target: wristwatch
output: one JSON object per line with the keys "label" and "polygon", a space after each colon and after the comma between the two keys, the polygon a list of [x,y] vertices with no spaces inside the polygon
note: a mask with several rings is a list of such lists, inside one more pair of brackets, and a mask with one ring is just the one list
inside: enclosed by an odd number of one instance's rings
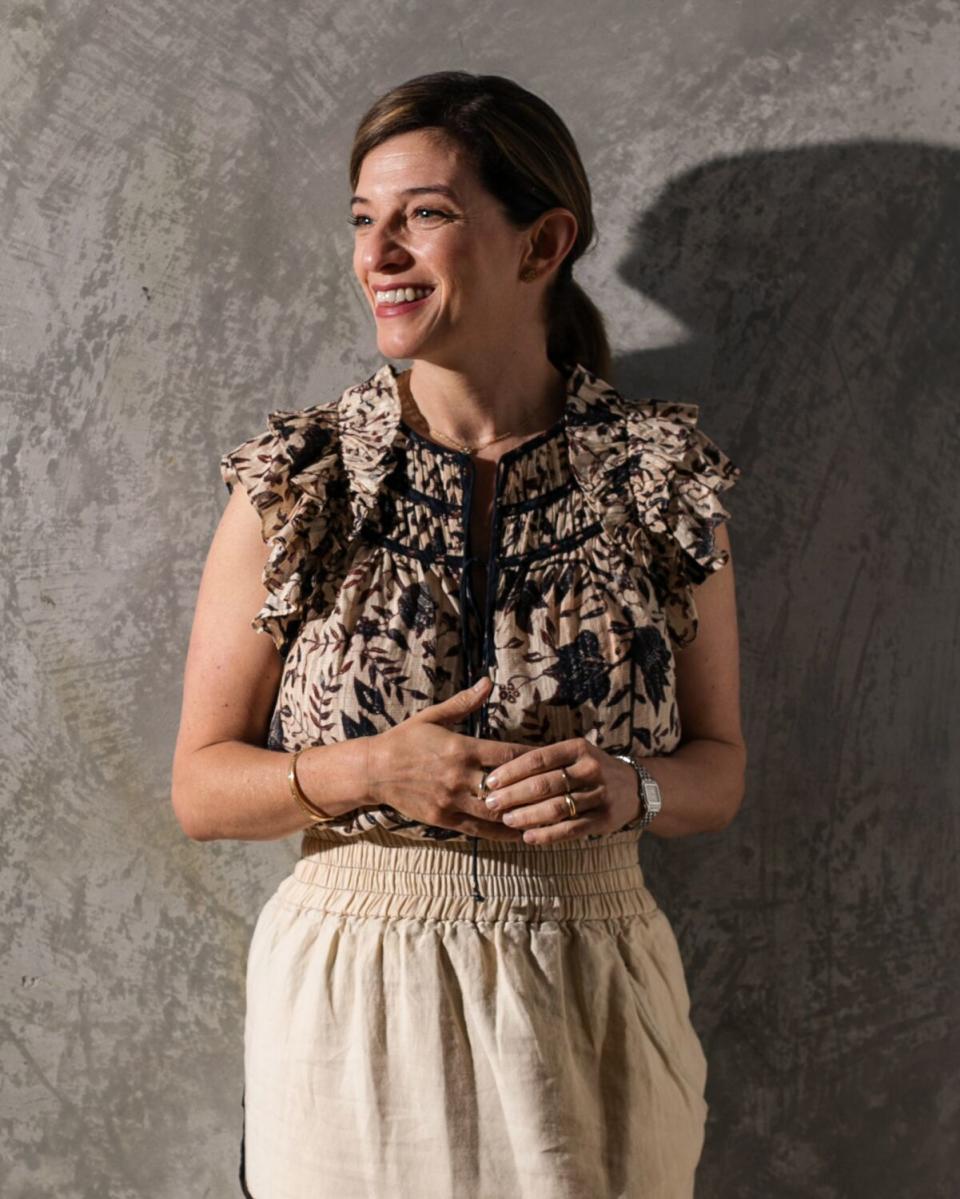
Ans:
{"label": "wristwatch", "polygon": [[647,826],[662,809],[662,798],[660,789],[658,784],[649,771],[639,762],[629,755],[613,754],[614,757],[629,764],[634,770],[638,777],[638,791],[640,802],[640,815],[634,820],[628,823],[625,829],[642,828]]}

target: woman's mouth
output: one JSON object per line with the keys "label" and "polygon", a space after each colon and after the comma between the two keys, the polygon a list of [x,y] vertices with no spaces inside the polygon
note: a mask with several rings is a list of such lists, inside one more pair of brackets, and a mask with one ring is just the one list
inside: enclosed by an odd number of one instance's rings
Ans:
{"label": "woman's mouth", "polygon": [[433,286],[414,286],[410,287],[383,290],[379,289],[374,291],[376,315],[386,317],[400,315],[415,309],[424,303],[435,290]]}

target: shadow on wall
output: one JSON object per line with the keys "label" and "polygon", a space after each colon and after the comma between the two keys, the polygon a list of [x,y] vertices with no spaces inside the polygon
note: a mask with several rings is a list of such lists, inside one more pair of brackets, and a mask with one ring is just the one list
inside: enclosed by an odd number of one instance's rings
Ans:
{"label": "shadow on wall", "polygon": [[960,523],[960,153],[948,148],[890,141],[815,146],[717,159],[671,180],[637,224],[621,277],[687,325],[687,343],[620,357],[613,381],[628,395],[699,401],[702,425],[745,471],[727,500],[741,615],[742,691],[750,762],[745,807],[730,830],[681,842],[643,841],[642,862],[684,948],[696,1025],[710,1059],[710,1117],[697,1199],[945,1195],[958,1159],[958,1045],[948,1043],[956,1014],[958,909],[957,666]]}

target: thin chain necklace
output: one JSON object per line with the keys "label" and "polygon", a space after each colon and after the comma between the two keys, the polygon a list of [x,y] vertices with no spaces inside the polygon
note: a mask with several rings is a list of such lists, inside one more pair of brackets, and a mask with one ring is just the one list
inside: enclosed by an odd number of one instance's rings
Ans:
{"label": "thin chain necklace", "polygon": [[454,446],[462,452],[469,454],[474,453],[487,446],[512,435],[512,432],[506,432],[481,442],[471,445],[460,442],[440,432],[427,423],[427,428],[434,436],[439,438]]}
{"label": "thin chain necklace", "polygon": [[[489,445],[513,435],[512,431],[505,432],[473,445],[461,442],[433,428],[422,414],[416,409],[430,433],[465,453],[472,454]],[[409,388],[409,376],[405,373],[402,379],[407,398],[412,402],[412,393]]]}

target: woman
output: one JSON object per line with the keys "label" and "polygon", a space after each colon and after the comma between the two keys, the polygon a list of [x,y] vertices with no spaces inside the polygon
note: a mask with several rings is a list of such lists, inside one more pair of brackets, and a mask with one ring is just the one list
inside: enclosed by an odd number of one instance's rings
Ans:
{"label": "woman", "polygon": [[272,412],[267,429],[224,456],[220,466],[231,495],[205,565],[188,656],[172,801],[183,828],[193,838],[275,839],[303,831],[298,863],[260,912],[248,958],[241,1186],[256,1198],[690,1196],[704,1134],[706,1060],[691,1022],[683,969],[670,923],[644,884],[636,847],[644,828],[666,838],[726,827],[742,800],[745,753],[739,721],[736,613],[726,512],[718,498],[740,471],[696,426],[696,406],[625,399],[605,380],[611,362],[602,319],[570,273],[594,236],[589,185],[568,129],[546,103],[502,77],[449,72],[417,78],[387,92],[360,121],[350,160],[355,271],[385,357],[413,360],[407,372],[385,363],[369,378],[307,409]]}

